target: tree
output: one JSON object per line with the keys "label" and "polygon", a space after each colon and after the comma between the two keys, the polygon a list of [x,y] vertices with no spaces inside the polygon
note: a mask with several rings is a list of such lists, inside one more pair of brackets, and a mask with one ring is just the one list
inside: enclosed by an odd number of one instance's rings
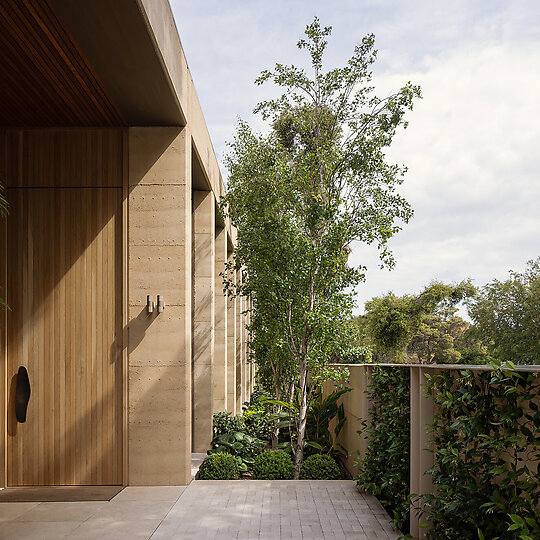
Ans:
{"label": "tree", "polygon": [[[395,190],[403,180],[404,168],[386,162],[384,149],[390,145],[398,127],[405,125],[404,116],[421,90],[409,83],[396,93],[384,99],[373,96],[370,67],[376,57],[373,34],[364,38],[345,67],[323,72],[323,57],[331,27],[322,28],[316,18],[305,30],[306,37],[298,42],[298,47],[309,52],[313,74],[311,79],[304,69],[277,63],[272,71],[263,71],[256,83],[271,81],[286,91],[280,98],[260,103],[255,109],[272,127],[267,135],[256,134],[241,120],[225,161],[229,171],[228,192],[221,203],[238,231],[234,266],[244,274],[241,284],[235,288],[235,294],[249,296],[253,301],[252,324],[255,360],[263,370],[286,373],[288,378],[286,407],[295,409],[295,477],[298,478],[303,455],[308,407],[316,389],[332,372],[326,367],[333,358],[349,355],[354,344],[353,301],[351,290],[363,277],[364,268],[352,268],[347,264],[352,241],[378,244],[383,265],[393,266],[393,259],[386,242],[401,228],[398,221],[407,222],[412,214],[410,206]],[[283,386],[276,382],[275,392],[283,395]]]}
{"label": "tree", "polygon": [[[463,341],[463,335],[468,326],[466,322],[456,315],[458,303],[474,295],[475,289],[469,281],[464,281],[456,285],[450,285],[434,282],[427,286],[421,294],[398,297],[391,293],[381,298],[374,298],[365,304],[366,312],[362,322],[370,344],[374,349],[378,361],[415,361],[423,363],[459,363],[461,359],[460,345]],[[469,341],[468,345],[471,349],[475,345]]]}
{"label": "tree", "polygon": [[510,277],[505,281],[494,280],[481,288],[477,297],[469,301],[468,312],[476,327],[475,332],[476,336],[483,340],[491,354],[502,361],[511,361],[517,364],[540,364],[540,257],[535,260],[528,261],[526,269],[523,273],[509,271]]}

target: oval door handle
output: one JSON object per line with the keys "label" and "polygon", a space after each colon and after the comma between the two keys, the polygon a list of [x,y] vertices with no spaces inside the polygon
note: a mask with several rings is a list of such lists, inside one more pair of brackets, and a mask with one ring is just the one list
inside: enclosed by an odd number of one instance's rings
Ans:
{"label": "oval door handle", "polygon": [[27,370],[24,366],[20,366],[18,370],[15,397],[15,410],[17,422],[22,423],[26,422],[27,408],[31,393],[30,383]]}

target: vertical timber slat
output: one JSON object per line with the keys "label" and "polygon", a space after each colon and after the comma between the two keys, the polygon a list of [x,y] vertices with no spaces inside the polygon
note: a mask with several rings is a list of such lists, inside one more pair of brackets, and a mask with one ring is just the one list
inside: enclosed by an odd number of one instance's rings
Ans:
{"label": "vertical timber slat", "polygon": [[[115,358],[114,330],[122,320],[122,287],[116,275],[122,272],[120,234],[110,235],[111,229],[121,232],[122,170],[121,129],[64,129],[8,130],[3,148],[11,214],[7,222],[8,275],[7,298],[10,308],[8,319],[7,373],[5,379],[9,384],[21,364],[28,368],[32,391],[26,423],[16,423],[10,410],[13,403],[13,388],[7,388],[8,409],[6,486],[52,485],[117,485],[122,483],[121,442],[116,442],[121,432],[122,410],[110,410],[106,396],[122,395],[122,366]],[[98,174],[94,157],[100,143],[107,158]],[[115,286],[109,287],[112,272]],[[107,179],[107,185],[101,184],[101,179]]]}

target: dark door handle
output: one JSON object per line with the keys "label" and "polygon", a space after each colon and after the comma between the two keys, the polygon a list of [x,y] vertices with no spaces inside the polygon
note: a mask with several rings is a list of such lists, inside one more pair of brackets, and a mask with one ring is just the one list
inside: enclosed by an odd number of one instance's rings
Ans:
{"label": "dark door handle", "polygon": [[20,366],[18,370],[16,387],[15,398],[15,409],[17,422],[22,423],[26,421],[28,403],[31,395],[30,383],[27,370],[24,366]]}

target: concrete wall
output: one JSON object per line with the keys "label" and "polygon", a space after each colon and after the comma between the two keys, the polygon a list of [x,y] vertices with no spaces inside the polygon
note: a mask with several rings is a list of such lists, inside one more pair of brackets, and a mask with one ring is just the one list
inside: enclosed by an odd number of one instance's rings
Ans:
{"label": "concrete wall", "polygon": [[[191,140],[189,128],[129,128],[129,155],[128,244],[129,249],[128,280],[129,284],[128,367],[128,484],[135,485],[187,484],[190,480],[191,442],[191,200]],[[163,295],[165,306],[164,313],[147,313],[146,305],[147,295],[152,295],[155,302],[158,295]]]}
{"label": "concrete wall", "polygon": [[209,449],[212,438],[212,414],[214,406],[215,299],[215,200],[211,191],[193,191],[193,334],[192,338],[193,348],[192,378],[193,386],[193,421],[192,432],[193,440],[192,447],[194,452],[204,452]]}
{"label": "concrete wall", "polygon": [[227,233],[225,227],[217,226],[215,236],[215,303],[214,334],[215,339],[214,354],[214,411],[227,411],[227,398],[228,392],[227,381],[227,356],[228,352],[227,343],[228,336],[227,297],[224,293],[224,286],[223,282],[228,248]]}
{"label": "concrete wall", "polygon": [[[253,389],[254,370],[247,366],[247,336],[245,330],[245,300],[225,298],[220,274],[227,259],[231,260],[236,235],[228,220],[216,227],[216,206],[225,188],[168,1],[141,0],[139,5],[174,96],[186,122],[184,128],[138,127],[129,129],[129,229],[128,233],[129,253],[129,439],[128,462],[130,484],[186,484],[190,478],[190,453],[207,451],[212,437],[212,412],[220,410],[239,411]],[[164,295],[166,307],[164,313],[148,315],[145,310],[146,297]],[[205,177],[194,182],[192,156]]]}
{"label": "concrete wall", "polygon": [[[253,390],[254,370],[247,365],[247,340],[244,317],[238,308],[246,309],[246,300],[227,299],[223,288],[223,274],[226,260],[232,260],[230,227],[216,225],[216,194],[212,191],[193,190],[192,140],[189,128],[138,127],[129,129],[128,260],[129,303],[128,396],[128,483],[134,485],[184,484],[190,482],[190,452],[204,452],[211,447],[213,412],[227,410],[238,412]],[[147,295],[164,296],[165,312],[148,314],[146,306]]]}
{"label": "concrete wall", "polygon": [[[236,350],[237,328],[237,319],[236,315],[237,305],[237,299],[233,296],[229,296],[227,300],[227,363],[226,367],[227,373],[227,405],[226,409],[236,415]],[[228,254],[228,262],[232,264],[234,256],[231,250]],[[229,271],[229,276],[234,275],[234,271]]]}

